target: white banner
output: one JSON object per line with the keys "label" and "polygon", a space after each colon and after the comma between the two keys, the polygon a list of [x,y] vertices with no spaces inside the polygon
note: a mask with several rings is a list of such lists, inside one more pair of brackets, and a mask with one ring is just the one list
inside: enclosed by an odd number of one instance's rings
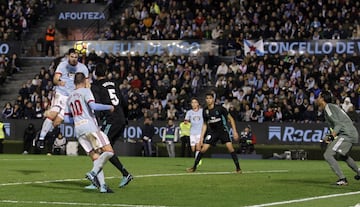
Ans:
{"label": "white banner", "polygon": [[[150,56],[155,55],[162,55],[165,51],[170,55],[194,55],[200,52],[208,52],[212,51],[216,56],[218,53],[218,46],[212,41],[192,41],[170,40],[158,40],[136,41],[122,41],[83,41],[87,46],[87,53],[93,50],[99,55],[106,53],[118,54],[121,56],[127,56],[128,52],[129,53],[134,56],[137,52],[141,57],[146,51]],[[65,54],[69,48],[73,46],[76,41],[69,41],[60,43],[60,54]]]}

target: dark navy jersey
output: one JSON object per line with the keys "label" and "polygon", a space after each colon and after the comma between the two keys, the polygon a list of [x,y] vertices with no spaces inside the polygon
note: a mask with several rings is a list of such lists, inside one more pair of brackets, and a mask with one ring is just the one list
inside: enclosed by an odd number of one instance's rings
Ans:
{"label": "dark navy jersey", "polygon": [[210,131],[214,131],[214,132],[218,131],[218,132],[226,130],[227,132],[229,129],[227,124],[227,120],[228,112],[225,108],[220,105],[215,105],[214,108],[210,109],[207,107],[204,108],[203,113],[204,122],[206,123],[208,127],[207,129]]}
{"label": "dark navy jersey", "polygon": [[94,81],[91,85],[91,89],[94,95],[96,103],[109,104],[113,105],[115,109],[113,113],[106,111],[104,112],[106,113],[101,114],[99,118],[102,120],[105,118],[106,119],[106,123],[110,123],[122,125],[126,123],[127,117],[127,113],[128,107],[126,102],[123,97],[117,84],[113,81],[111,81],[106,79],[102,79],[100,80]]}

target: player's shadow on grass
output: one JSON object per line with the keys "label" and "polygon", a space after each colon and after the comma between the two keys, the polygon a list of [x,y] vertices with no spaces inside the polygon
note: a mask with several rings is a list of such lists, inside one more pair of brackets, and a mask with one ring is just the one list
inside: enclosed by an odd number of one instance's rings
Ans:
{"label": "player's shadow on grass", "polygon": [[35,174],[44,172],[45,171],[33,170],[14,170],[25,175]]}
{"label": "player's shadow on grass", "polygon": [[87,183],[83,181],[64,181],[62,182],[54,182],[42,184],[33,184],[32,186],[38,187],[41,188],[56,189],[73,190],[77,191],[85,189],[83,188],[89,183]]}

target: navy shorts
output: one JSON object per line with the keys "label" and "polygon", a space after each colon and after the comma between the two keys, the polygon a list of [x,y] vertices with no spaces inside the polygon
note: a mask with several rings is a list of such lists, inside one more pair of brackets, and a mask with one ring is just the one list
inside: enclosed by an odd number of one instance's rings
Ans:
{"label": "navy shorts", "polygon": [[116,140],[123,136],[124,131],[125,127],[125,125],[121,125],[105,124],[107,125],[103,125],[102,128],[103,132],[107,135],[110,141],[111,145],[115,145],[113,144],[117,141]]}
{"label": "navy shorts", "polygon": [[203,143],[213,145],[211,146],[215,146],[218,141],[220,140],[222,144],[224,144],[228,142],[231,142],[230,136],[227,130],[222,130],[217,131],[208,131],[205,136],[204,139]]}

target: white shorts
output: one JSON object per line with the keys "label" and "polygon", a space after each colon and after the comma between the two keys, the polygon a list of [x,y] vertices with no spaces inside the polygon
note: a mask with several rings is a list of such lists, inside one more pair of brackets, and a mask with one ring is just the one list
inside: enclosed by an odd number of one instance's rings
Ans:
{"label": "white shorts", "polygon": [[64,116],[67,103],[68,98],[69,97],[55,92],[53,97],[51,101],[51,106],[50,111],[52,111],[57,112],[59,116],[63,119],[64,119]]}
{"label": "white shorts", "polygon": [[190,135],[190,146],[194,146],[200,142],[200,136],[202,135],[198,134],[200,135]]}
{"label": "white shorts", "polygon": [[81,135],[78,139],[78,141],[85,151],[87,153],[88,153],[94,149],[95,150],[96,150],[110,144],[110,142],[106,134],[103,132],[99,130],[100,131],[85,134]]}

